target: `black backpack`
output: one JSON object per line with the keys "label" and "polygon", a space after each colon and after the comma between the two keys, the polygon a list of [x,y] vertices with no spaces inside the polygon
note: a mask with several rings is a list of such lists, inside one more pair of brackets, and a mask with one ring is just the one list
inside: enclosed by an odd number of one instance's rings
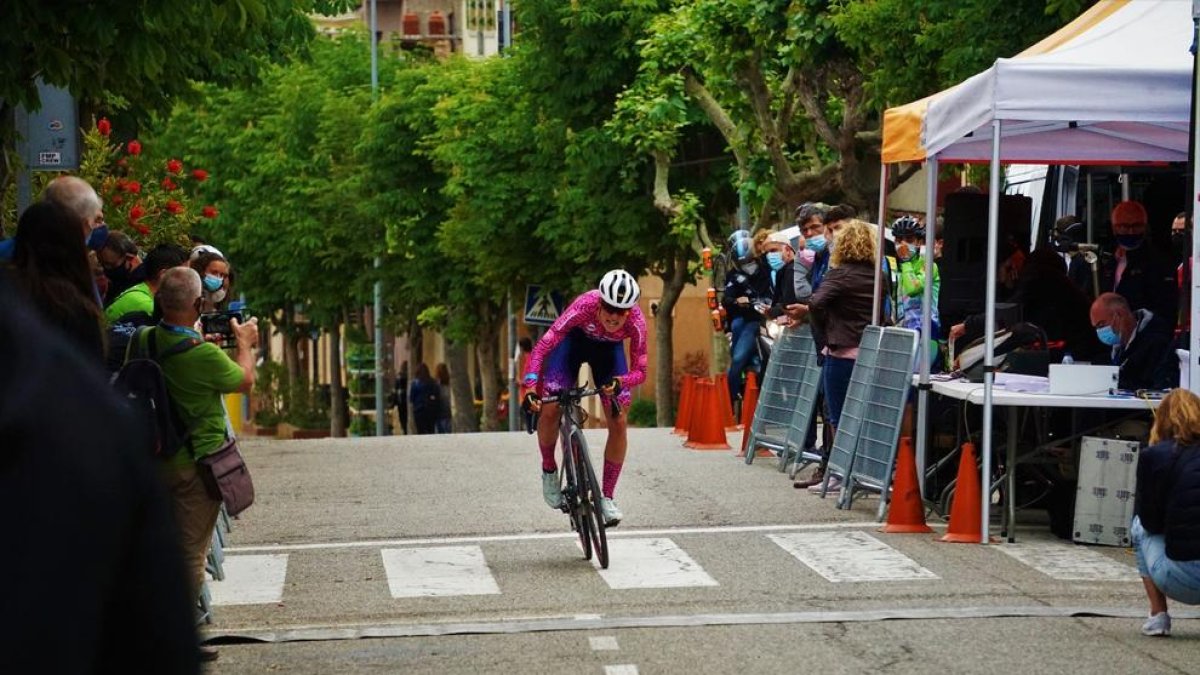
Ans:
{"label": "black backpack", "polygon": [[[153,456],[163,459],[171,457],[190,442],[190,433],[172,404],[160,364],[165,359],[185,352],[201,344],[200,340],[192,338],[186,339],[172,346],[158,355],[156,340],[157,332],[153,326],[143,326],[136,330],[130,340],[129,354],[114,380],[114,386],[142,423],[145,435],[143,442]],[[143,350],[141,337],[147,330],[147,349]]]}

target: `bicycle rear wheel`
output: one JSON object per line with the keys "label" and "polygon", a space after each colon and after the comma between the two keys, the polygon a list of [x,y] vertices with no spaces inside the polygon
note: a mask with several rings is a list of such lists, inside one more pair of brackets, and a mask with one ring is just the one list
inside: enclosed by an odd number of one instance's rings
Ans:
{"label": "bicycle rear wheel", "polygon": [[582,507],[582,489],[578,478],[579,472],[576,454],[568,449],[575,444],[571,441],[571,446],[564,446],[563,459],[563,475],[565,479],[565,484],[563,490],[563,497],[565,501],[565,509],[570,519],[573,530],[578,534],[581,546],[586,560],[591,560],[592,556],[591,538],[589,532],[590,528],[585,519],[585,511]]}
{"label": "bicycle rear wheel", "polygon": [[587,525],[588,535],[602,569],[607,569],[609,565],[606,531],[601,504],[602,495],[601,486],[597,479],[591,462],[586,443],[581,434],[575,434],[573,443],[579,479],[578,480],[581,510],[586,513],[583,519]]}

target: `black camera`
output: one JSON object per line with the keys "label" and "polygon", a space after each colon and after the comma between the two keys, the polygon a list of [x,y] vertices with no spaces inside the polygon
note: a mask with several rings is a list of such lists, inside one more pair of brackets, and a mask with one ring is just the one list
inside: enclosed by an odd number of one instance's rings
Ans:
{"label": "black camera", "polygon": [[239,323],[245,323],[245,310],[227,310],[200,314],[201,332],[205,335],[220,335],[221,339],[219,343],[220,347],[236,347],[236,339],[231,322],[235,317]]}

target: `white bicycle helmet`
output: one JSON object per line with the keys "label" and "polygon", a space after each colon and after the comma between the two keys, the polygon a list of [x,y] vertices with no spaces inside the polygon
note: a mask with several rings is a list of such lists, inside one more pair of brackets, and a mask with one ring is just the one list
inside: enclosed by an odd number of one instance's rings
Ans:
{"label": "white bicycle helmet", "polygon": [[610,306],[620,309],[628,309],[634,306],[640,296],[640,288],[632,275],[621,269],[616,269],[608,272],[604,275],[599,284],[601,299]]}

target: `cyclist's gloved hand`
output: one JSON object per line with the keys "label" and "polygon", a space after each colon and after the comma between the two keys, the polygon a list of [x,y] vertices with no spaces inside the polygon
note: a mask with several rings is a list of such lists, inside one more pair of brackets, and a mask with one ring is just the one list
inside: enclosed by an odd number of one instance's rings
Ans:
{"label": "cyclist's gloved hand", "polygon": [[605,384],[600,387],[601,391],[607,396],[613,397],[618,395],[622,390],[620,378],[614,377],[609,383]]}
{"label": "cyclist's gloved hand", "polygon": [[539,412],[542,404],[541,398],[534,391],[530,391],[525,394],[522,404],[522,409],[527,413],[534,413]]}

